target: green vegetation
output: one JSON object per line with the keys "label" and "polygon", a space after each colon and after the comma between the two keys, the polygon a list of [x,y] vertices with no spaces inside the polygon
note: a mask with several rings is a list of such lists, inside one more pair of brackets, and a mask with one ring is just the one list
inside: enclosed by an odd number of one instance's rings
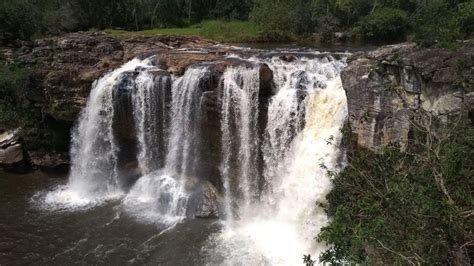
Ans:
{"label": "green vegetation", "polygon": [[262,37],[255,23],[248,21],[238,21],[234,20],[230,21],[216,20],[208,20],[192,26],[183,28],[166,28],[137,31],[113,30],[109,29],[104,31],[113,37],[127,37],[141,35],[154,35],[158,34],[171,35],[180,35],[199,36],[204,38],[222,42],[254,42],[259,41]]}
{"label": "green vegetation", "polygon": [[305,10],[308,6],[308,1],[298,0],[291,1],[283,0],[272,1],[264,0],[256,0],[254,7],[250,15],[252,20],[258,25],[263,34],[267,39],[282,40],[290,38],[290,36],[295,35],[307,34],[312,30],[308,22],[310,19],[310,14]]}
{"label": "green vegetation", "polygon": [[[406,151],[401,151],[397,146],[387,147],[380,155],[367,151],[357,151],[350,155],[349,163],[344,171],[334,176],[334,189],[327,197],[329,204],[327,210],[332,219],[331,224],[323,228],[317,239],[326,242],[332,247],[319,258],[323,261],[332,263],[347,262],[392,265],[414,264],[437,265],[469,265],[469,249],[474,245],[473,232],[474,198],[472,193],[474,188],[474,165],[472,161],[474,157],[474,127],[469,119],[462,117],[453,119],[452,124],[445,126],[417,123],[413,138]],[[311,266],[312,260],[305,255],[305,262]],[[422,121],[432,121],[430,118]]]}
{"label": "green vegetation", "polygon": [[41,92],[37,91],[29,78],[30,70],[17,63],[8,63],[0,60],[0,128],[5,129],[16,128],[20,127],[22,130],[22,135],[28,147],[33,150],[40,148],[55,150],[67,150],[69,142],[69,129],[70,125],[59,123],[57,120],[49,124],[40,107],[34,103],[43,102]]}
{"label": "green vegetation", "polygon": [[9,122],[24,120],[26,119],[21,115],[22,111],[28,108],[29,96],[27,74],[26,70],[16,63],[8,64],[4,62],[0,62],[0,123],[4,125]]}
{"label": "green vegetation", "polygon": [[428,4],[424,5],[423,8],[418,9],[414,16],[414,22],[417,26],[415,28],[415,39],[423,44],[429,45],[437,41],[444,47],[449,47],[453,45],[453,40],[461,39],[469,37],[472,37],[474,24],[474,2],[464,3],[454,6],[447,1],[437,0],[433,0]]}
{"label": "green vegetation", "polygon": [[403,40],[406,36],[427,45],[437,43],[445,47],[453,47],[456,41],[471,38],[474,31],[474,1],[470,0],[290,0],[119,0],[115,1],[101,0],[0,0],[0,41],[12,42],[17,39],[29,39],[66,32],[95,29],[102,30],[108,28],[110,33],[119,35],[130,34],[124,31],[135,31],[139,34],[181,34],[201,36],[215,40],[233,42],[262,41],[280,41],[310,36],[316,33],[325,41],[329,42],[333,41],[335,32],[342,32],[352,40],[388,41]]}
{"label": "green vegetation", "polygon": [[402,39],[406,33],[409,27],[408,14],[404,11],[399,9],[389,8],[382,8],[376,10],[372,13],[364,17],[359,21],[355,30],[362,36],[367,39],[376,39],[393,40]]}

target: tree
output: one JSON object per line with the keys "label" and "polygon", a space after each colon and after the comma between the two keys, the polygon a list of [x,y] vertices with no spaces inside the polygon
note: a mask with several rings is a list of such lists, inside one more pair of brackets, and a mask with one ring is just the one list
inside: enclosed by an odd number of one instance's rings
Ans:
{"label": "tree", "polygon": [[303,0],[278,0],[274,1],[268,0],[256,0],[250,15],[251,19],[257,24],[266,37],[278,40],[279,39],[285,38],[293,34],[304,34],[310,32],[312,28],[311,14],[307,11],[310,7],[310,3]]}
{"label": "tree", "polygon": [[374,11],[374,12],[362,18],[357,24],[356,31],[360,33],[363,37],[367,39],[378,40],[393,40],[402,39],[406,33],[409,27],[408,16],[406,12],[402,10],[393,8],[381,8]]}

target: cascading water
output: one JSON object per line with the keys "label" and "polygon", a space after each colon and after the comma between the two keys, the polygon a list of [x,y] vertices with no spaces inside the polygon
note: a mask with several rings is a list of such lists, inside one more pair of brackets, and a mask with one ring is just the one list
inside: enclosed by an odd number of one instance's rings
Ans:
{"label": "cascading water", "polygon": [[[166,150],[167,128],[167,112],[166,103],[168,95],[167,89],[171,81],[169,75],[160,75],[156,76],[151,70],[143,70],[137,77],[135,81],[136,88],[133,94],[133,107],[136,126],[137,130],[138,146],[139,151],[137,158],[142,174],[147,174],[162,167],[164,160],[163,155]],[[153,69],[155,72],[161,70]]]}
{"label": "cascading water", "polygon": [[131,189],[124,201],[126,211],[144,220],[168,226],[182,220],[186,215],[189,194],[186,189],[188,178],[195,174],[196,167],[199,162],[200,140],[199,136],[200,129],[201,101],[202,91],[200,87],[200,82],[207,77],[209,71],[207,67],[196,67],[187,69],[184,76],[175,80],[172,87],[171,125],[165,165],[162,169],[147,174],[141,177]]}
{"label": "cascading water", "polygon": [[[138,68],[147,69],[152,67],[149,60],[134,59],[121,67],[109,73],[94,83],[86,107],[79,117],[78,124],[72,133],[71,156],[71,171],[68,185],[48,194],[46,201],[49,204],[56,204],[73,206],[86,206],[106,199],[119,197],[123,193],[119,177],[117,161],[119,151],[113,130],[114,106],[114,90],[118,90],[129,72],[134,71]],[[133,84],[126,84],[126,86],[133,86]]]}
{"label": "cascading water", "polygon": [[[225,221],[222,231],[211,236],[202,251],[210,264],[270,265],[300,265],[302,254],[319,254],[325,245],[316,245],[313,238],[327,222],[327,215],[314,203],[325,201],[325,197],[331,188],[331,182],[321,164],[332,170],[339,167],[341,152],[338,147],[341,139],[340,129],[347,115],[345,94],[342,88],[339,74],[345,64],[344,60],[337,60],[329,56],[303,57],[288,61],[275,56],[265,59],[253,58],[245,59],[245,66],[228,66],[222,76],[217,91],[211,91],[219,101],[221,139],[212,140],[220,142],[219,171],[223,189]],[[143,221],[169,226],[183,220],[188,213],[191,187],[208,177],[200,176],[204,146],[202,128],[204,117],[203,106],[204,84],[213,78],[210,66],[189,66],[182,77],[171,77],[152,64],[152,59],[140,60],[134,59],[96,82],[73,135],[71,176],[67,188],[50,193],[47,200],[86,205],[122,195],[121,209]],[[132,109],[130,114],[136,135],[136,159],[141,177],[128,189],[122,184],[119,167],[120,151],[114,121],[117,117],[116,91],[125,91]],[[262,103],[261,78],[261,64],[267,64],[273,72],[275,91],[269,102]]]}
{"label": "cascading water", "polygon": [[[265,180],[269,184],[259,200],[240,210],[240,216],[238,221],[228,224],[222,232],[211,237],[205,248],[210,264],[273,265],[300,265],[302,254],[319,254],[325,246],[316,246],[313,239],[321,227],[327,223],[327,217],[322,209],[315,206],[318,201],[323,202],[331,187],[331,182],[321,164],[331,169],[337,169],[341,153],[338,147],[341,137],[340,129],[347,115],[345,94],[338,75],[345,63],[331,59],[302,59],[292,63],[284,62],[276,57],[266,62],[274,72],[276,85],[279,91],[272,99],[268,111],[268,121],[265,138],[264,156],[265,162]],[[327,144],[331,139],[332,145]]]}
{"label": "cascading water", "polygon": [[166,158],[166,167],[167,171],[173,172],[179,175],[194,175],[199,162],[200,142],[201,99],[203,91],[200,87],[202,80],[206,78],[209,73],[208,67],[199,67],[189,68],[186,72],[183,77],[175,81],[173,85],[172,116],[172,121],[170,135],[170,140],[168,146],[169,151]]}
{"label": "cascading water", "polygon": [[256,131],[258,119],[258,109],[259,75],[258,68],[235,67],[237,68],[228,68],[223,75],[222,118],[221,124],[222,136],[222,156],[221,171],[225,192],[225,208],[229,219],[232,219],[233,213],[232,207],[234,199],[239,199],[244,206],[249,206],[252,200],[256,198],[258,191],[258,182],[255,164],[256,156],[257,140]]}

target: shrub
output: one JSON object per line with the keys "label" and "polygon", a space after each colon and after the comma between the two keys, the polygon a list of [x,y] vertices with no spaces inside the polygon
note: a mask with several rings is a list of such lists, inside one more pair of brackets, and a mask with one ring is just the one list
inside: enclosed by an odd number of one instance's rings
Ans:
{"label": "shrub", "polygon": [[362,18],[357,24],[356,28],[356,32],[357,32],[367,39],[376,40],[385,40],[387,41],[401,39],[406,33],[409,27],[408,16],[406,12],[402,10],[393,8],[382,8],[376,10],[372,13]]}
{"label": "shrub", "polygon": [[274,1],[264,0],[256,0],[250,15],[251,19],[255,22],[266,38],[276,40],[281,40],[289,38],[292,34],[304,34],[311,30],[311,14],[307,12],[308,7],[306,1],[300,0],[278,0]]}
{"label": "shrub", "polygon": [[474,164],[472,160],[474,156],[474,128],[468,118],[463,117],[447,127],[438,129],[436,135],[432,127],[420,127],[414,133],[414,139],[405,153],[396,147],[387,147],[381,155],[368,151],[360,151],[351,156],[349,165],[334,180],[334,189],[327,197],[329,202],[328,213],[332,218],[332,223],[323,229],[318,237],[318,241],[324,241],[332,247],[319,258],[323,261],[335,263],[343,261],[389,265],[412,264],[440,265],[457,264],[468,265],[469,257],[466,253],[472,245],[472,207],[474,203],[472,192],[474,185]]}
{"label": "shrub", "polygon": [[40,18],[39,14],[34,5],[28,1],[20,0],[18,1],[0,1],[0,30],[12,34],[15,38],[28,39],[32,38],[34,35],[40,31]]}
{"label": "shrub", "polygon": [[443,0],[434,0],[428,2],[424,5],[419,6],[419,7],[415,14],[413,23],[416,25],[415,30],[415,40],[423,45],[431,45],[438,42],[441,47],[450,48],[455,47],[455,41],[461,37],[459,28],[456,24],[456,10]]}
{"label": "shrub", "polygon": [[459,29],[459,30],[464,36],[462,37],[469,37],[473,36],[474,32],[474,1],[469,2],[461,4],[458,7],[458,11],[455,17],[456,21],[456,25]]}

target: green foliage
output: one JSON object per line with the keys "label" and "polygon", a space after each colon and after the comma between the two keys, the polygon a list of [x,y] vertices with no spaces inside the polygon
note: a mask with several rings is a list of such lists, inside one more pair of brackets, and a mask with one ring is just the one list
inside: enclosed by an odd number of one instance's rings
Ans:
{"label": "green foliage", "polygon": [[349,165],[334,180],[334,188],[327,198],[329,202],[328,213],[332,218],[331,224],[323,228],[317,239],[329,244],[331,248],[320,256],[321,261],[335,263],[346,261],[360,263],[382,262],[387,265],[400,263],[411,264],[442,265],[451,264],[459,252],[466,251],[472,240],[473,223],[470,217],[474,200],[472,193],[474,186],[474,164],[472,160],[474,156],[474,128],[467,119],[463,119],[435,133],[432,127],[420,127],[414,134],[416,138],[410,145],[410,150],[403,152],[398,147],[388,147],[380,155],[367,151],[359,151],[351,156]]}
{"label": "green foliage", "polygon": [[251,19],[257,24],[265,37],[277,40],[287,39],[290,36],[294,34],[304,34],[311,28],[310,19],[311,21],[310,15],[306,10],[308,9],[308,5],[307,1],[301,0],[278,0],[274,1],[264,0],[256,0],[250,15]]}
{"label": "green foliage", "polygon": [[21,65],[16,63],[7,63],[0,60],[0,126],[7,128],[16,128],[20,127],[22,136],[28,148],[32,150],[41,149],[59,150],[66,151],[69,145],[69,129],[71,125],[66,122],[57,121],[43,116],[42,111],[35,103],[42,102],[41,92],[36,91],[34,86],[29,80],[29,70]]}
{"label": "green foliage", "polygon": [[339,17],[344,18],[345,26],[349,27],[357,21],[361,17],[366,15],[370,10],[371,6],[370,1],[364,0],[336,0],[335,3],[336,13]]}
{"label": "green foliage", "polygon": [[24,39],[29,39],[35,34],[40,31],[39,23],[38,22],[40,17],[34,5],[29,1],[24,0],[20,1],[12,1],[0,0],[0,31],[7,32],[12,34],[16,37]]}
{"label": "green foliage", "polygon": [[472,1],[467,3],[463,3],[458,6],[458,12],[457,12],[455,20],[456,20],[456,25],[464,36],[462,37],[472,37],[474,33],[474,1]]}
{"label": "green foliage", "polygon": [[104,0],[0,0],[0,32],[0,40],[10,42],[16,39],[27,39],[73,31],[95,29],[111,29],[135,31],[170,28],[183,28],[187,31],[204,21],[215,20],[236,21],[249,19],[256,24],[264,40],[286,40],[295,36],[307,36],[318,32],[324,40],[332,41],[335,32],[359,32],[365,39],[383,41],[388,41],[405,35],[414,34],[417,41],[424,44],[438,43],[445,47],[454,47],[457,40],[471,37],[474,30],[474,2],[467,0],[295,0],[118,0],[114,1]]}
{"label": "green foliage", "polygon": [[362,18],[357,24],[356,31],[360,33],[363,37],[367,39],[386,40],[393,40],[402,39],[406,33],[408,29],[409,25],[408,16],[406,12],[402,10],[393,8],[382,8],[376,10],[372,13]]}
{"label": "green foliage", "polygon": [[28,85],[27,70],[19,65],[15,63],[8,64],[0,61],[0,123],[7,126],[13,124],[19,125],[30,124],[36,114],[30,110],[29,110],[32,97],[34,97],[34,93],[31,92]]}
{"label": "green foliage", "polygon": [[453,18],[455,14],[453,9],[449,7],[448,3],[442,0],[433,0],[426,4],[419,7],[414,17],[414,24],[418,26],[415,29],[415,36],[418,41],[424,44],[429,45],[439,41],[444,46],[448,46],[451,42],[459,37],[459,33],[454,24]]}

